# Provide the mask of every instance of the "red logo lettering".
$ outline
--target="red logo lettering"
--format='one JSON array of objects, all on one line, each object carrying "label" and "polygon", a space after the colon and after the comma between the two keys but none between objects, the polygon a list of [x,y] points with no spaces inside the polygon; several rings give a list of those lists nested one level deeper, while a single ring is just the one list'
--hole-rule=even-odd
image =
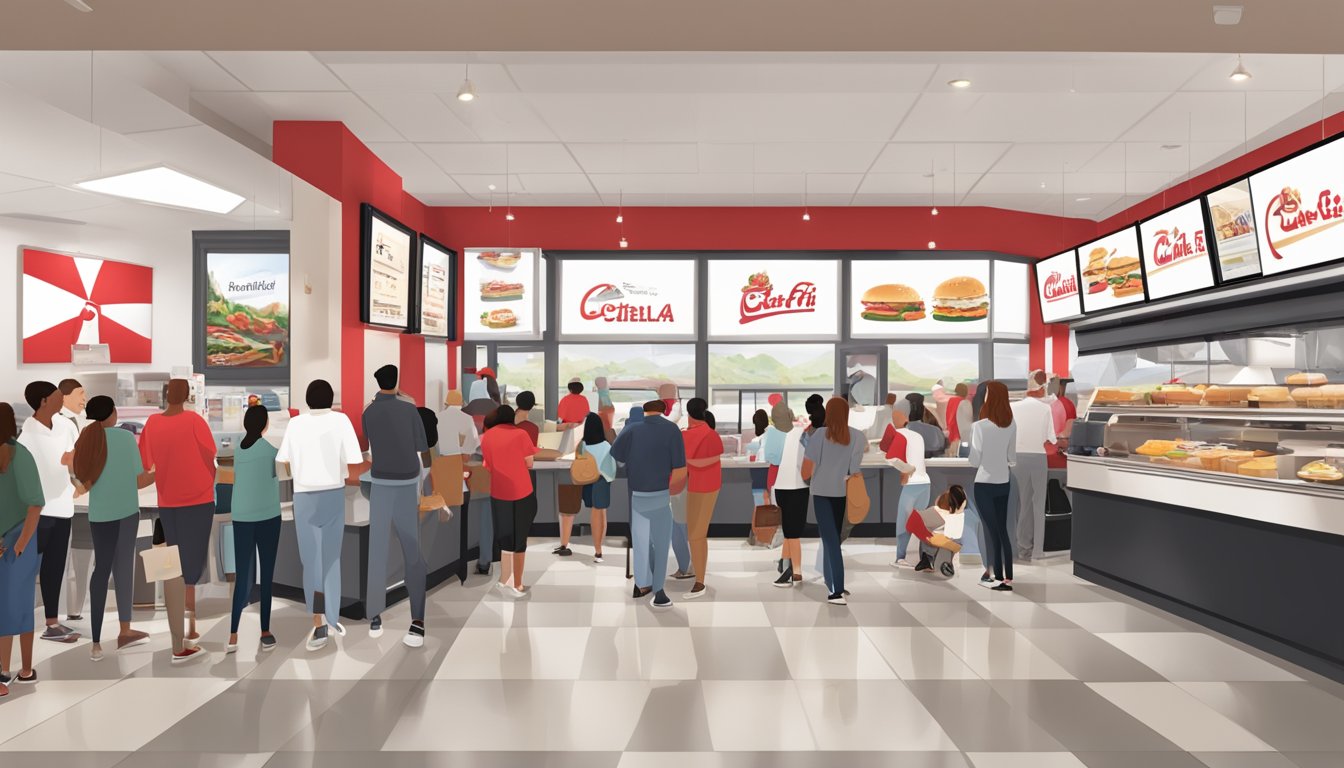
[{"label": "red logo lettering", "polygon": [[[1315,209],[1309,209],[1303,206],[1301,192],[1296,188],[1284,187],[1281,192],[1270,200],[1265,210],[1264,222],[1267,242],[1274,259],[1284,259],[1278,247],[1311,236],[1328,225],[1332,226],[1344,217],[1344,201],[1340,194],[1324,188],[1318,195]],[[1290,238],[1285,237],[1276,242],[1276,235],[1296,235]]]},{"label": "red logo lettering", "polygon": [[1070,275],[1067,279],[1059,271],[1052,271],[1045,281],[1043,289],[1043,296],[1046,302],[1051,302],[1067,298],[1078,294],[1078,281],[1076,276]]},{"label": "red logo lettering", "polygon": [[1155,267],[1162,267],[1196,256],[1206,254],[1206,248],[1203,229],[1194,233],[1193,242],[1188,232],[1183,232],[1174,227],[1169,230],[1160,230],[1156,234],[1152,256],[1152,260]]},{"label": "red logo lettering", "polygon": [[805,281],[799,282],[786,294],[775,294],[772,286],[767,281],[763,286],[756,283],[749,284],[742,292],[740,304],[740,325],[766,318],[790,314],[815,312],[817,290],[815,284]]},{"label": "red logo lettering", "polygon": [[[670,304],[665,304],[660,310],[651,305],[633,305],[620,300],[626,297],[612,284],[598,284],[588,290],[581,299],[580,314],[586,320],[601,320],[605,322],[670,323],[675,322],[674,313]],[[596,298],[605,293],[610,293],[621,298],[608,300]]]}]

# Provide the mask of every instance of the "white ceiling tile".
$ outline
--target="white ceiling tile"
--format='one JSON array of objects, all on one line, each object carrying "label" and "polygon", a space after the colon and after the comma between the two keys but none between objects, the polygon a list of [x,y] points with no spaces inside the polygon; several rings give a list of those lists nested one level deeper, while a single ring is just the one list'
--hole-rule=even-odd
[{"label": "white ceiling tile", "polygon": [[762,173],[818,173],[825,172],[848,173],[862,173],[867,171],[884,146],[880,143],[819,143],[765,143],[755,146],[755,170]]},{"label": "white ceiling tile", "polygon": [[699,139],[706,142],[811,142],[815,141],[880,142],[888,140],[916,97],[912,94],[849,94],[837,93],[795,94],[701,94],[697,100]]},{"label": "white ceiling tile", "polygon": [[750,196],[755,192],[752,174],[703,174],[595,174],[590,177],[597,190],[603,194],[615,194],[623,190],[628,197],[632,194],[736,194]]},{"label": "white ceiling tile", "polygon": [[259,94],[248,91],[240,92],[203,92],[193,94],[192,99],[229,122],[269,145],[273,138],[273,119],[268,108],[261,100]]},{"label": "white ceiling tile", "polygon": [[595,194],[592,186],[585,175],[581,173],[539,173],[535,174],[521,173],[519,177],[522,189],[528,196],[558,194]]},{"label": "white ceiling tile", "polygon": [[689,96],[625,93],[618,94],[532,94],[527,97],[537,112],[562,140],[568,142],[676,142],[695,141],[697,134],[695,98]]},{"label": "white ceiling tile", "polygon": [[432,93],[360,92],[358,96],[403,136],[409,142],[440,142],[473,141],[478,138],[441,99]]},{"label": "white ceiling tile", "polygon": [[990,141],[1033,142],[1112,141],[1165,98],[1163,93],[1060,94],[1021,93],[1017,94],[978,94],[968,93],[925,94],[918,101],[896,135],[896,141]]},{"label": "white ceiling tile", "polygon": [[755,168],[755,146],[749,143],[700,143],[697,148],[699,159],[699,170],[704,173],[751,173]]},{"label": "white ceiling tile", "polygon": [[442,193],[449,194],[459,191],[457,185],[417,145],[407,142],[398,143],[370,143],[368,148],[402,178],[405,190],[416,195],[427,193]]},{"label": "white ceiling tile", "polygon": [[[493,192],[495,202],[500,203],[505,202],[506,195],[523,188],[521,180],[517,174],[512,174],[506,179],[505,174],[453,174],[452,178],[455,184],[464,192],[473,196],[483,203],[488,203]],[[495,190],[490,190],[490,185],[495,185]]]},{"label": "white ceiling tile", "polygon": [[0,211],[8,213],[17,212],[37,214],[57,214],[77,211],[104,206],[114,203],[116,199],[112,197],[60,187],[46,187],[42,188],[0,194]]},{"label": "white ceiling tile", "polygon": [[872,168],[872,172],[887,173],[929,173],[931,166],[937,173],[950,172],[955,168],[958,173],[966,172],[979,173],[989,170],[1011,145],[1006,143],[893,143],[885,146]]},{"label": "white ceiling tile", "polygon": [[202,51],[159,51],[146,54],[154,61],[177,76],[193,91],[229,91],[248,90],[245,85]]},{"label": "white ceiling tile", "polygon": [[[940,204],[944,204],[944,198],[954,192],[951,173],[930,177],[925,173],[869,173],[858,190],[862,194],[910,194],[923,197],[916,204],[925,205],[930,203],[931,197]],[[955,194],[963,195],[973,187],[980,174],[957,174]]]},{"label": "white ceiling tile", "polygon": [[542,144],[443,144],[424,143],[418,146],[445,171],[451,174],[503,174],[507,171],[515,174],[526,173],[565,173],[582,171],[564,145],[554,143]]},{"label": "white ceiling tile", "polygon": [[1175,90],[1208,63],[1210,57],[1205,54],[1145,54],[1141,56],[1122,53],[968,53],[950,54],[956,61],[941,63],[927,90],[932,93],[947,92],[952,79],[968,79],[973,84],[963,93],[1070,93],[1119,93]]},{"label": "white ceiling tile", "polygon": [[477,206],[483,204],[481,200],[465,193],[420,193],[415,196],[423,203],[430,206]]},{"label": "white ceiling tile", "polygon": [[0,173],[0,194],[42,188],[50,185],[44,181],[6,174]]},{"label": "white ceiling tile", "polygon": [[301,51],[212,51],[207,54],[224,68],[235,78],[254,91],[273,91],[288,92],[311,91],[342,91],[348,88],[327,67],[310,53]]},{"label": "white ceiling tile", "polygon": [[[455,96],[468,73],[466,56],[459,54],[436,54],[375,52],[366,54],[320,54],[319,58],[352,90],[359,92],[402,93],[431,92]],[[503,65],[471,61],[468,75],[481,99],[487,99],[500,94],[518,92],[507,70]],[[358,56],[358,60],[348,60],[349,56]]]},{"label": "white ceiling tile", "polygon": [[993,167],[993,172],[1028,173],[1055,173],[1077,171],[1105,148],[1107,144],[1085,142],[1083,143],[1024,143],[1012,145]]},{"label": "white ceiling tile", "polygon": [[1244,92],[1271,91],[1312,91],[1320,94],[1323,77],[1327,90],[1335,90],[1344,85],[1344,67],[1339,57],[1310,54],[1247,54],[1242,57],[1243,63],[1252,76],[1250,80],[1240,82],[1232,81],[1230,75],[1237,65],[1237,56],[1233,54],[1215,54],[1209,56],[1209,61],[1180,89],[1185,91]]},{"label": "white ceiling tile", "polygon": [[514,142],[533,141],[556,141],[556,133],[537,113],[524,96],[517,94],[496,93],[469,103],[458,102],[453,94],[440,94],[440,98],[467,128],[482,141]]},{"label": "white ceiling tile", "polygon": [[805,191],[809,203],[815,200],[820,200],[827,195],[853,195],[863,178],[863,174],[808,174],[805,179],[804,174],[778,173],[763,173],[754,175],[754,188],[757,194],[786,194],[794,196],[794,202],[802,204]]},{"label": "white ceiling tile", "polygon": [[401,136],[377,113],[351,92],[312,92],[292,93],[260,92],[255,95],[265,107],[273,120],[326,120],[343,122],[349,130],[364,142],[385,142],[402,140]]},{"label": "white ceiling tile", "polygon": [[[22,51],[2,51],[0,55],[0,80],[48,104],[75,116],[88,120],[90,100],[90,52]],[[94,66],[96,72],[98,58],[95,53]]]},{"label": "white ceiling tile", "polygon": [[668,173],[695,172],[701,169],[696,145],[691,143],[603,143],[599,144],[571,143],[568,147],[584,170],[590,173]]}]

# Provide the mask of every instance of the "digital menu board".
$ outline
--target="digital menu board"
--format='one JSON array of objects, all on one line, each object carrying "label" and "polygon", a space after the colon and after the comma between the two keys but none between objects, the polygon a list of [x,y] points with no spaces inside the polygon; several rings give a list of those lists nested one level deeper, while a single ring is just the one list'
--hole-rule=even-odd
[{"label": "digital menu board", "polygon": [[361,205],[362,218],[361,279],[361,321],[368,324],[405,331],[412,328],[413,295],[412,288],[416,281],[415,244],[417,233],[369,204]]},{"label": "digital menu board", "polygon": [[455,252],[422,234],[420,240],[421,275],[419,285],[419,332],[426,336],[448,338],[452,336],[455,319],[456,295],[454,280],[456,271]]},{"label": "digital menu board", "polygon": [[1137,227],[1132,226],[1111,235],[1083,245],[1077,250],[1084,313],[1092,313],[1143,302],[1145,298],[1140,246]]},{"label": "digital menu board", "polygon": [[1212,226],[1211,237],[1221,280],[1225,282],[1244,278],[1257,276],[1261,274],[1255,217],[1251,200],[1249,180],[1242,180],[1206,194],[1206,201]]},{"label": "digital menu board", "polygon": [[1035,266],[1038,301],[1043,322],[1048,324],[1062,322],[1081,317],[1082,311],[1079,287],[1078,262],[1075,251],[1068,252],[1039,261]]},{"label": "digital menu board", "polygon": [[1003,260],[995,260],[992,264],[993,273],[991,290],[995,300],[993,314],[991,320],[995,337],[1010,336],[1026,337],[1029,329],[1029,265],[1022,262]]},{"label": "digital menu board", "polygon": [[658,337],[664,339],[690,339],[696,336],[696,264],[695,260],[624,259],[576,260],[566,259],[561,264],[559,298],[560,334],[570,339],[598,339],[616,337]]},{"label": "digital menu board", "polygon": [[1208,247],[1202,203],[1197,199],[1165,212],[1145,221],[1140,224],[1144,270],[1149,300],[1171,297],[1212,287],[1214,283],[1213,267]]},{"label": "digital menu board", "polygon": [[1264,275],[1271,275],[1344,258],[1344,209],[1344,141],[1334,141],[1301,154],[1253,175],[1249,179],[1257,232],[1261,268]]},{"label": "digital menu board", "polygon": [[839,336],[840,263],[836,260],[771,259],[765,254],[758,258],[708,261],[708,334],[711,339],[785,338],[799,340],[833,339]]},{"label": "digital menu board", "polygon": [[892,259],[888,260],[857,260],[851,263],[851,291],[848,301],[852,338],[880,338],[926,336],[961,337],[988,337],[990,330],[991,298],[989,294],[989,262],[974,260],[947,260],[941,261]]},{"label": "digital menu board", "polygon": [[470,340],[499,339],[540,339],[542,328],[539,307],[541,250],[534,248],[467,248],[464,254],[464,337]]}]

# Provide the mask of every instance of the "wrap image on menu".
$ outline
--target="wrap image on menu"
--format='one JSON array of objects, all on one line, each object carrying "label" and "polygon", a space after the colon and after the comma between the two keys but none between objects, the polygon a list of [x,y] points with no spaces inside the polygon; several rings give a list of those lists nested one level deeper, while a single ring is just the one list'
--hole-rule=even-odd
[{"label": "wrap image on menu", "polygon": [[1248,181],[1244,180],[1210,193],[1207,198],[1212,224],[1217,256],[1224,281],[1259,274],[1260,266],[1255,227],[1255,220]]},{"label": "wrap image on menu", "polygon": [[206,254],[208,274],[204,344],[206,365],[210,368],[254,368],[287,365],[290,327],[288,254]]}]

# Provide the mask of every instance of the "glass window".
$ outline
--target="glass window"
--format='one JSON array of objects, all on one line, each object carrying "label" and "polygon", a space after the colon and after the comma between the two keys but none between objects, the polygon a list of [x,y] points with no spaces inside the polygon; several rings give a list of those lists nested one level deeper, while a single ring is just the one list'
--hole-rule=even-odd
[{"label": "glass window", "polygon": [[546,400],[544,386],[544,353],[540,350],[510,350],[506,346],[498,349],[496,371],[502,397],[511,406],[518,393],[531,390],[537,398],[537,407],[544,409]]},{"label": "glass window", "polygon": [[800,415],[807,395],[813,393],[830,394],[835,388],[835,347],[829,344],[718,344],[709,346],[709,376],[711,409],[716,417],[720,431],[735,432],[751,429],[751,415],[758,409],[769,410],[768,397],[774,393],[784,393],[791,408]]},{"label": "glass window", "polygon": [[1025,379],[1030,372],[1029,363],[1029,344],[1023,343],[994,343],[993,348],[993,375],[995,379]]},{"label": "glass window", "polygon": [[567,393],[567,382],[577,376],[583,383],[592,408],[597,409],[597,396],[593,380],[599,376],[607,377],[615,412],[615,424],[622,424],[632,407],[657,398],[658,385],[670,381],[675,383],[683,400],[694,396],[695,376],[695,347],[691,344],[565,344],[558,347],[558,384],[557,399]]},{"label": "glass window", "polygon": [[973,382],[979,379],[979,344],[907,344],[888,346],[887,378],[888,390],[902,396],[911,392],[930,394],[934,385],[941,380],[946,390],[950,393],[958,382]]}]

